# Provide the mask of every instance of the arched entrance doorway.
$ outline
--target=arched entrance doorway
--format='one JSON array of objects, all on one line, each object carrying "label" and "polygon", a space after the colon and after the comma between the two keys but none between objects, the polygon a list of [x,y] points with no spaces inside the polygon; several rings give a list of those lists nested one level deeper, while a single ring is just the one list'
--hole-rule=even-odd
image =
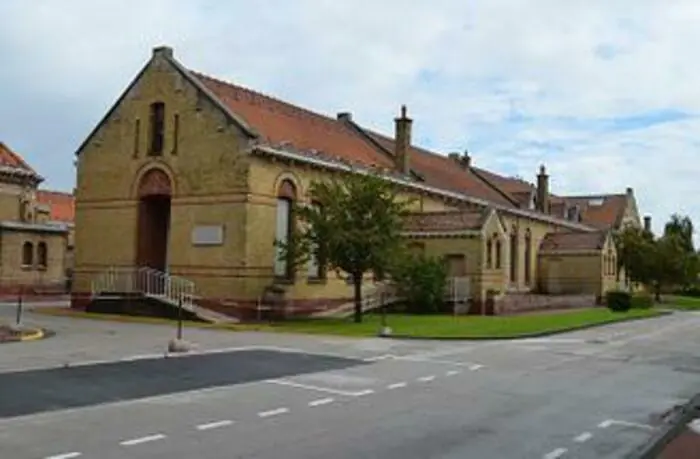
[{"label": "arched entrance doorway", "polygon": [[136,262],[138,266],[146,266],[161,271],[167,271],[167,254],[171,204],[172,187],[170,179],[166,173],[159,169],[150,169],[140,180],[138,188],[138,217],[137,240],[137,251]]}]

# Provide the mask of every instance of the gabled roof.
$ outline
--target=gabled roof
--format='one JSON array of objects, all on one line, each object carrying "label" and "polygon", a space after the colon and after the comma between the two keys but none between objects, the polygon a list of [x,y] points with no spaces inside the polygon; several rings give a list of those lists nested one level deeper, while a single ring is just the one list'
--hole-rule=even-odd
[{"label": "gabled roof", "polygon": [[45,204],[49,206],[50,212],[50,220],[64,222],[73,222],[75,218],[75,212],[74,197],[72,194],[64,192],[47,190],[37,190],[36,194],[37,200],[41,204]]},{"label": "gabled roof", "polygon": [[403,219],[403,228],[405,232],[412,233],[416,232],[447,233],[463,231],[480,230],[483,226],[492,211],[491,209],[485,209],[482,211],[448,211],[418,212],[407,214]]},{"label": "gabled roof", "polygon": [[540,252],[543,253],[557,251],[593,251],[603,249],[605,243],[608,236],[607,231],[599,231],[597,232],[562,232],[548,233],[543,239],[540,245]]},{"label": "gabled roof", "polygon": [[581,211],[581,219],[583,223],[602,229],[616,228],[620,223],[624,215],[628,202],[628,198],[626,194],[609,194],[605,195],[575,196],[566,196],[562,197],[569,206],[578,205]]},{"label": "gabled roof", "polygon": [[334,118],[322,115],[239,86],[216,79],[196,72],[189,71],[224,104],[256,130],[260,136],[259,141],[273,145],[284,145],[300,150],[314,150],[338,157],[343,160],[381,167],[392,167],[392,161],[365,142],[348,127]]}]

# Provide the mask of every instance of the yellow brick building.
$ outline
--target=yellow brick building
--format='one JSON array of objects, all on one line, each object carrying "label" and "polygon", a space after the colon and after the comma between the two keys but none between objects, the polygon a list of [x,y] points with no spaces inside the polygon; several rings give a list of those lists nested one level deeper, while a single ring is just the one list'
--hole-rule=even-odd
[{"label": "yellow brick building", "polygon": [[27,294],[64,292],[66,285],[66,271],[71,263],[69,237],[71,226],[69,221],[72,210],[72,196],[55,203],[46,198],[60,193],[37,189],[44,179],[17,154],[4,144],[0,142],[0,294],[15,294],[20,288]]},{"label": "yellow brick building", "polygon": [[[313,263],[294,273],[277,255],[274,240],[288,237],[292,202],[309,202],[308,189],[312,181],[350,173],[378,173],[396,185],[404,196],[414,198],[414,213],[407,221],[406,234],[420,250],[444,257],[454,278],[468,278],[470,303],[476,308],[489,295],[501,300],[537,293],[574,293],[600,297],[610,286],[608,271],[601,267],[616,256],[607,234],[621,225],[624,219],[640,222],[633,193],[573,198],[551,195],[546,170],[542,166],[535,185],[475,167],[468,155],[441,155],[414,146],[411,137],[412,122],[404,106],[396,120],[394,136],[382,135],[359,125],[347,111],[331,118],[191,70],[177,61],[169,47],[159,47],[121,96],[77,150],[74,308],[84,308],[103,290],[131,290],[141,288],[144,276],[157,278],[167,286],[193,284],[199,306],[242,317],[275,299],[293,312],[308,312],[347,302],[353,294],[346,278]],[[562,288],[562,280],[554,281],[551,257],[543,264],[541,247],[554,234],[568,234],[558,242],[578,249],[562,259],[556,269],[567,270],[569,266],[589,266],[581,276],[581,288]]]}]

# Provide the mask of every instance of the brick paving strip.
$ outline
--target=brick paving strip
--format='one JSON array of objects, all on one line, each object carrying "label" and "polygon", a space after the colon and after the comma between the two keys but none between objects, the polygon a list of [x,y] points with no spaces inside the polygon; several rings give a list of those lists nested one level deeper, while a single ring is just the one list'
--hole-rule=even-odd
[{"label": "brick paving strip", "polygon": [[700,393],[683,406],[680,406],[667,416],[665,420],[666,427],[650,440],[648,444],[629,458],[642,459],[700,459]]}]

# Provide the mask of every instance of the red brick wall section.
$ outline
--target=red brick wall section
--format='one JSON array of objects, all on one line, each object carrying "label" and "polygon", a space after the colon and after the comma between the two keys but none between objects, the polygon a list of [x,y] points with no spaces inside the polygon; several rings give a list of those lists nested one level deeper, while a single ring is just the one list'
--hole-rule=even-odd
[{"label": "red brick wall section", "polygon": [[521,294],[508,294],[503,297],[496,300],[495,309],[497,314],[515,314],[525,312],[541,311],[559,309],[581,308],[592,307],[596,306],[596,297],[593,295],[551,295],[531,294],[527,293]]}]

